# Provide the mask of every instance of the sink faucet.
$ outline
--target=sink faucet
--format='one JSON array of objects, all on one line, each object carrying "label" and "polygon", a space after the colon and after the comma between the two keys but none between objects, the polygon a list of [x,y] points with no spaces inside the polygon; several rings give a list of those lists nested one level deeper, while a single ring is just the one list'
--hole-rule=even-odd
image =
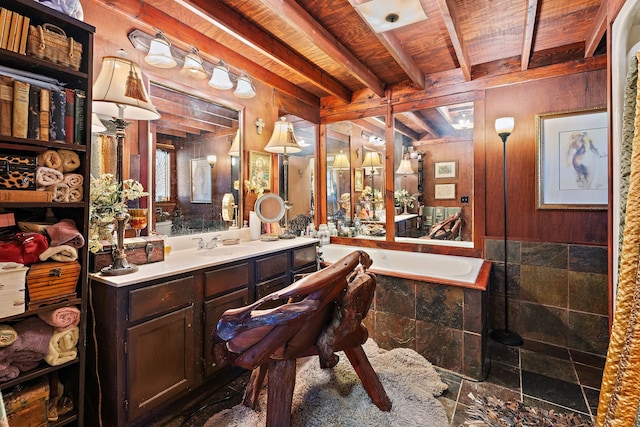
[{"label": "sink faucet", "polygon": [[222,236],[218,235],[213,237],[212,238],[206,245],[207,250],[208,249],[215,248],[217,247],[217,242],[221,241],[221,237]]},{"label": "sink faucet", "polygon": [[192,238],[192,240],[198,240],[197,249],[200,250],[205,248],[205,244],[203,238]]}]

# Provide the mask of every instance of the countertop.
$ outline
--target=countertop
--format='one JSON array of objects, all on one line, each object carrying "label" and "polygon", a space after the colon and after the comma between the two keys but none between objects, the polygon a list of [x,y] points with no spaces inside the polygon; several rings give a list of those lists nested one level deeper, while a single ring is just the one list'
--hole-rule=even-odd
[{"label": "countertop", "polygon": [[155,279],[168,277],[178,274],[249,258],[302,246],[318,242],[318,239],[302,237],[291,239],[282,239],[271,241],[263,241],[259,240],[240,243],[236,245],[223,246],[220,242],[216,248],[208,249],[197,249],[197,239],[202,237],[206,243],[214,236],[220,235],[226,238],[225,233],[207,233],[187,236],[169,237],[165,242],[165,246],[169,245],[173,248],[170,253],[165,256],[165,261],[140,265],[137,272],[118,276],[105,276],[100,273],[89,274],[89,278],[115,287],[122,287]]}]

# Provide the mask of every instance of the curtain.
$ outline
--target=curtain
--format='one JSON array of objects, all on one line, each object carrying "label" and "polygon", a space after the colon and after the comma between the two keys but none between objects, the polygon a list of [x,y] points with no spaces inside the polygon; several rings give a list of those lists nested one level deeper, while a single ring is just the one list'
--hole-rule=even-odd
[{"label": "curtain", "polygon": [[640,326],[638,322],[640,314],[640,277],[638,267],[640,255],[640,112],[638,86],[638,57],[636,56],[628,70],[623,119],[623,134],[621,164],[621,176],[623,184],[621,188],[622,206],[627,206],[622,211],[624,219],[620,224],[622,237],[617,297],[609,347],[602,381],[596,426],[601,427],[634,427],[640,392]]}]

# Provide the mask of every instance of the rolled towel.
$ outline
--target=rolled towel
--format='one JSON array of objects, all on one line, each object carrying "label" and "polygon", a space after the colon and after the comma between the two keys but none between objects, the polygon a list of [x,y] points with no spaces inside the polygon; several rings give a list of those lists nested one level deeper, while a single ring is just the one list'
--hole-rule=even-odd
[{"label": "rolled towel", "polygon": [[51,246],[44,251],[39,256],[40,261],[45,261],[50,258],[55,261],[64,262],[74,261],[78,259],[78,254],[77,249],[69,245],[61,245],[57,246]]},{"label": "rolled towel", "polygon": [[54,150],[47,150],[37,156],[37,162],[38,166],[45,167],[57,170],[61,170],[63,162],[62,158],[59,153]]},{"label": "rolled towel", "polygon": [[69,187],[68,194],[68,201],[71,202],[78,202],[82,201],[83,197],[83,188],[78,186],[79,187]]},{"label": "rolled towel", "polygon": [[60,365],[68,362],[76,358],[77,354],[77,346],[79,339],[79,327],[73,327],[73,328],[63,331],[56,332],[52,335],[49,346],[49,350],[45,358],[45,360],[49,365],[54,366]]},{"label": "rolled towel", "polygon": [[80,160],[79,155],[75,152],[70,150],[60,149],[58,153],[62,160],[62,172],[64,173],[71,172],[77,169],[80,165]]},{"label": "rolled towel", "polygon": [[63,174],[57,170],[53,168],[45,167],[38,167],[36,171],[36,183],[38,187],[50,187],[57,184],[62,182],[63,178]]},{"label": "rolled towel", "polygon": [[0,324],[0,347],[5,347],[10,345],[14,343],[18,337],[17,333],[14,328],[7,324]]},{"label": "rolled towel", "polygon": [[83,183],[83,175],[75,173],[64,173],[63,176],[63,182],[67,184],[70,188],[77,187],[82,187]]},{"label": "rolled towel", "polygon": [[50,238],[50,246],[58,246],[66,244],[77,249],[82,247],[85,243],[84,237],[82,235],[78,230],[75,223],[72,219],[63,219],[48,227],[46,231]]},{"label": "rolled towel", "polygon": [[48,352],[49,342],[53,333],[53,327],[35,316],[30,316],[24,320],[14,324],[14,328],[18,334],[18,338],[10,348],[15,352],[25,351],[42,354],[43,357]]},{"label": "rolled towel", "polygon": [[9,365],[4,369],[0,369],[0,383],[8,381],[13,379],[19,376],[20,372],[20,371],[17,367],[10,365]]},{"label": "rolled towel", "polygon": [[68,307],[62,307],[54,310],[38,313],[38,317],[46,323],[54,327],[56,331],[63,331],[78,326],[80,319],[80,310],[76,307],[70,306]]},{"label": "rolled towel", "polygon": [[47,191],[51,191],[53,193],[52,200],[55,202],[69,202],[69,193],[70,189],[69,189],[68,185],[62,182],[53,185],[45,188]]}]

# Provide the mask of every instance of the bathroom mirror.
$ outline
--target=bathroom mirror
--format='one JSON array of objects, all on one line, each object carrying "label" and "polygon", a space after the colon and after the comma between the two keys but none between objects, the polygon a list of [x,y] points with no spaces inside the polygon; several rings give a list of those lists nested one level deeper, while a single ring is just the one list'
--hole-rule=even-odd
[{"label": "bathroom mirror", "polygon": [[256,215],[263,223],[274,223],[281,220],[285,213],[285,202],[281,197],[273,193],[265,193],[256,200],[254,208]]}]

